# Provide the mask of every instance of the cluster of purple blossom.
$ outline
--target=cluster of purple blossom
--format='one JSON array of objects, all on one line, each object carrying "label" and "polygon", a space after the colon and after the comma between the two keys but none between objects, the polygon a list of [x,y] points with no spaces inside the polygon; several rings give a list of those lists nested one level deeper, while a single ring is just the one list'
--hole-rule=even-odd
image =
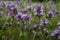
[{"label": "cluster of purple blossom", "polygon": [[60,39],[60,21],[56,24],[58,25],[58,29],[54,30],[50,35],[51,36],[58,37],[56,38]]},{"label": "cluster of purple blossom", "polygon": [[[4,5],[2,3],[1,5],[6,7],[7,11],[8,11],[7,16],[12,17],[10,18],[14,19],[18,21],[17,24],[20,24],[20,20],[24,21],[25,22],[27,23],[25,24],[29,24],[25,21],[29,21],[27,22],[31,21],[30,24],[33,20],[33,16],[34,16],[38,17],[39,21],[39,23],[35,24],[34,22],[34,28],[37,28],[39,26],[43,26],[49,23],[49,20],[53,19],[55,15],[54,14],[54,13],[58,14],[59,12],[54,6],[52,2],[50,2],[50,4],[51,10],[46,13],[48,14],[45,14],[44,6],[39,4],[34,5],[36,4],[30,5],[29,5],[26,7],[22,9],[21,9],[22,10],[18,12],[17,8],[18,10],[19,8],[16,6],[15,5],[13,2],[9,2]],[[59,25],[58,29],[51,33],[51,36],[58,36],[56,37],[60,38],[60,27]],[[9,22],[5,23],[10,26],[11,25],[14,23]],[[34,15],[31,13],[32,14],[28,14],[28,11],[33,11]],[[47,19],[43,19],[42,17],[46,15],[47,17]],[[48,29],[45,28],[42,30],[46,31]],[[0,17],[2,15],[1,11],[0,13]],[[57,24],[60,25],[60,23]],[[23,25],[27,26],[24,24],[23,24]]]}]

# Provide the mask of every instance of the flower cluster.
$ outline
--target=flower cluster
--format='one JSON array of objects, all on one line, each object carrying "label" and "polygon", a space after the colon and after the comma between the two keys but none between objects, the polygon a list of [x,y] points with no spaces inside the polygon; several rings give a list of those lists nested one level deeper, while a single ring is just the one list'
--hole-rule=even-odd
[{"label": "flower cluster", "polygon": [[50,10],[47,14],[47,16],[50,20],[51,19],[54,17],[54,13],[51,11]]},{"label": "flower cluster", "polygon": [[22,20],[20,19],[25,20],[30,20],[31,16],[32,15],[26,14],[24,14],[19,12],[16,16],[17,21],[18,20]]},{"label": "flower cluster", "polygon": [[34,7],[35,14],[33,14],[39,17],[43,16],[44,14],[44,9],[43,5],[37,5],[35,9]]},{"label": "flower cluster", "polygon": [[50,35],[51,36],[59,37],[57,38],[60,39],[60,27],[59,25],[58,29],[53,31]]},{"label": "flower cluster", "polygon": [[[18,27],[22,28],[22,30],[24,30],[23,32],[25,31],[30,33],[30,32],[33,32],[34,34],[39,35],[39,34],[43,34],[43,36],[41,36],[45,38],[46,35],[45,34],[49,34],[52,27],[50,28],[50,26],[55,26],[56,25],[55,21],[57,22],[58,20],[60,20],[59,17],[60,16],[58,8],[57,10],[53,2],[50,2],[49,8],[50,8],[50,10],[45,8],[45,5],[42,4],[31,4],[24,7],[20,8],[22,6],[18,5],[18,0],[16,0],[17,1],[17,4],[15,4],[15,2],[10,2],[10,1],[5,3],[5,2],[0,2],[0,8],[3,7],[3,9],[4,11],[2,12],[2,10],[0,11],[0,18],[1,18],[1,21],[0,21],[3,24],[3,26],[7,26],[8,27],[8,26],[12,26],[13,27],[14,26],[15,27],[15,26],[19,26],[17,27],[18,30]],[[51,34],[50,36],[55,36],[55,37],[58,37],[58,39],[60,39],[60,21],[57,23],[58,29],[54,30]],[[54,20],[54,19],[57,19],[57,20]],[[58,14],[57,16],[56,14]],[[26,31],[26,29],[28,30]],[[38,34],[37,32],[39,32]],[[47,32],[48,29],[48,32]],[[6,15],[6,14],[8,14]],[[4,16],[6,16],[4,17]],[[6,18],[6,17],[8,17]],[[5,20],[5,19],[7,19]],[[6,23],[4,24],[4,23]],[[7,24],[5,25],[5,24]],[[53,24],[55,24],[53,25]],[[1,24],[0,24],[1,25]],[[22,27],[23,26],[23,27]],[[25,29],[24,28],[25,28]],[[15,30],[15,29],[14,29]]]},{"label": "flower cluster", "polygon": [[57,25],[58,25],[58,29],[54,30],[50,35],[51,36],[58,37],[59,40],[60,38],[60,22],[58,22]]},{"label": "flower cluster", "polygon": [[41,24],[42,26],[48,24],[48,20],[42,20],[41,18],[40,22],[40,26]]}]

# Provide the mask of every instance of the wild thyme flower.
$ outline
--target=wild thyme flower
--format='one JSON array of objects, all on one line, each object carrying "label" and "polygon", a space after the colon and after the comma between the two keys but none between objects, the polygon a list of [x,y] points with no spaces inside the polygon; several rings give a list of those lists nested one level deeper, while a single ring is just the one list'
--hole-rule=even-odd
[{"label": "wild thyme flower", "polygon": [[59,10],[56,9],[55,12],[58,16],[59,13]]},{"label": "wild thyme flower", "polygon": [[38,5],[34,11],[35,11],[34,15],[38,16],[39,18],[44,15],[44,7],[40,5]]},{"label": "wild thyme flower", "polygon": [[6,6],[7,10],[12,11],[14,8],[16,10],[15,6],[13,2],[9,2],[5,4],[7,5]]},{"label": "wild thyme flower", "polygon": [[50,1],[50,7],[53,12],[55,10],[55,6],[53,1]]},{"label": "wild thyme flower", "polygon": [[55,36],[59,35],[60,30],[54,30],[51,34],[50,36]]},{"label": "wild thyme flower", "polygon": [[7,2],[6,5],[6,7],[13,7],[14,5],[14,3],[12,2]]},{"label": "wild thyme flower", "polygon": [[20,20],[22,15],[24,15],[20,12],[18,12],[18,14],[16,16],[16,20]]},{"label": "wild thyme flower", "polygon": [[17,13],[17,8],[13,8],[12,10],[13,14],[17,14],[18,12]]},{"label": "wild thyme flower", "polygon": [[26,20],[31,20],[31,15],[27,14],[18,13],[16,16],[16,19],[19,20],[19,19]]},{"label": "wild thyme flower", "polygon": [[24,20],[29,20],[30,19],[30,15],[26,14],[24,14],[20,17]]},{"label": "wild thyme flower", "polygon": [[38,24],[34,24],[34,28],[37,28],[38,26]]},{"label": "wild thyme flower", "polygon": [[27,11],[31,9],[31,6],[27,6],[20,11],[23,13],[27,13]]},{"label": "wild thyme flower", "polygon": [[60,39],[60,35],[59,37],[60,33],[60,30],[58,29],[56,30],[55,30],[49,35],[51,36],[58,37],[56,38]]},{"label": "wild thyme flower", "polygon": [[51,36],[55,36],[56,35],[53,31],[50,35]]},{"label": "wild thyme flower", "polygon": [[43,25],[41,26],[48,24],[48,20],[43,20],[42,18],[40,21],[40,25]]},{"label": "wild thyme flower", "polygon": [[15,13],[14,15],[11,11],[9,14],[8,12],[8,16],[9,16],[13,18],[17,15]]},{"label": "wild thyme flower", "polygon": [[44,7],[40,5],[39,6],[38,5],[36,9],[38,10],[36,10],[38,13],[43,12],[44,8]]},{"label": "wild thyme flower", "polygon": [[43,28],[43,31],[46,32],[47,32],[47,28]]},{"label": "wild thyme flower", "polygon": [[0,7],[3,8],[5,7],[5,3],[2,1],[0,1]]},{"label": "wild thyme flower", "polygon": [[47,14],[47,17],[51,19],[54,17],[54,13],[51,11],[50,10]]}]

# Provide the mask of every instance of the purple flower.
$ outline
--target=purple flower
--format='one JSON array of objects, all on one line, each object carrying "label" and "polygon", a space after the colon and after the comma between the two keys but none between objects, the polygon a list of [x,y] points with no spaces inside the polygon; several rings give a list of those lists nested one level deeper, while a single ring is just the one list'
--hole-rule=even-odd
[{"label": "purple flower", "polygon": [[38,24],[34,24],[34,28],[37,28],[38,26]]},{"label": "purple flower", "polygon": [[11,7],[15,5],[11,2],[7,2],[9,3],[6,3],[6,7]]},{"label": "purple flower", "polygon": [[15,13],[14,15],[11,11],[9,14],[8,12],[8,16],[9,16],[13,18],[17,15]]},{"label": "purple flower", "polygon": [[26,14],[24,14],[20,17],[24,20],[29,20],[30,19],[30,15]]},{"label": "purple flower", "polygon": [[55,30],[54,33],[57,34],[59,33],[59,30]]},{"label": "purple flower", "polygon": [[49,35],[51,36],[55,36],[57,35],[53,32]]},{"label": "purple flower", "polygon": [[60,30],[56,29],[58,30],[54,30],[51,34],[50,36],[56,36],[60,35]]},{"label": "purple flower", "polygon": [[28,6],[24,8],[20,11],[24,13],[25,13],[32,8],[30,7],[32,6]]},{"label": "purple flower", "polygon": [[59,14],[59,10],[55,9],[53,10],[52,11],[58,15]]},{"label": "purple flower", "polygon": [[47,17],[51,19],[52,18],[54,17],[54,13],[51,11],[50,10],[47,14]]},{"label": "purple flower", "polygon": [[18,12],[18,14],[16,16],[16,20],[20,20],[22,15],[24,15],[20,12]]},{"label": "purple flower", "polygon": [[44,15],[44,7],[42,5],[38,5],[35,9],[34,7],[34,15],[38,16],[39,18]]},{"label": "purple flower", "polygon": [[52,1],[50,1],[50,6],[51,10],[55,10],[54,2]]},{"label": "purple flower", "polygon": [[44,25],[48,24],[48,20],[42,20],[41,18],[40,23],[40,25]]},{"label": "purple flower", "polygon": [[59,10],[55,10],[55,13],[58,14],[59,12]]},{"label": "purple flower", "polygon": [[37,12],[40,13],[38,12],[43,12],[44,9],[42,5],[38,5],[40,6],[37,6]]},{"label": "purple flower", "polygon": [[43,28],[43,31],[46,32],[47,32],[47,28]]},{"label": "purple flower", "polygon": [[25,8],[21,10],[22,13],[26,13],[28,10],[29,9]]},{"label": "purple flower", "polygon": [[17,8],[13,8],[12,10],[13,14],[17,14]]},{"label": "purple flower", "polygon": [[5,7],[5,3],[2,1],[0,1],[0,6],[1,8]]}]

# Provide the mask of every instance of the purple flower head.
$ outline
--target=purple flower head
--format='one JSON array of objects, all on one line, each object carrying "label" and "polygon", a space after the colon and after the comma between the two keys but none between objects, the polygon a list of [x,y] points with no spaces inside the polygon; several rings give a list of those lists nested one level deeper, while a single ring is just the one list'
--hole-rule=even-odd
[{"label": "purple flower head", "polygon": [[43,12],[44,9],[42,5],[38,5],[40,6],[37,6],[37,12],[40,13],[38,12]]},{"label": "purple flower head", "polygon": [[13,14],[17,14],[17,8],[13,8],[12,10]]},{"label": "purple flower head", "polygon": [[25,13],[32,8],[30,7],[32,6],[28,6],[24,8],[20,11],[24,13]]},{"label": "purple flower head", "polygon": [[52,11],[58,15],[59,14],[59,10],[55,9],[53,10]]},{"label": "purple flower head", "polygon": [[49,35],[51,36],[55,36],[57,35],[53,32]]},{"label": "purple flower head", "polygon": [[55,6],[53,1],[50,1],[50,6],[51,10],[55,10]]},{"label": "purple flower head", "polygon": [[48,20],[42,20],[41,18],[40,23],[40,25],[44,25],[48,24]]},{"label": "purple flower head", "polygon": [[58,14],[59,12],[59,10],[55,10],[55,13]]},{"label": "purple flower head", "polygon": [[14,5],[14,3],[12,2],[8,2],[6,5],[6,7],[13,7]]},{"label": "purple flower head", "polygon": [[51,36],[55,36],[57,35],[53,32],[49,35]]},{"label": "purple flower head", "polygon": [[47,17],[51,19],[52,17],[53,19],[54,15],[52,11],[50,11],[47,13]]},{"label": "purple flower head", "polygon": [[2,1],[0,1],[0,5],[2,8],[5,7],[5,3]]},{"label": "purple flower head", "polygon": [[47,28],[44,28],[43,31],[46,32],[47,32]]},{"label": "purple flower head", "polygon": [[18,12],[18,14],[16,16],[16,20],[20,20],[22,15],[24,15],[20,12]]},{"label": "purple flower head", "polygon": [[11,16],[13,19],[16,15],[17,14],[13,14],[11,11],[9,14],[8,12],[8,16]]},{"label": "purple flower head", "polygon": [[34,24],[34,28],[37,28],[38,26],[38,24]]},{"label": "purple flower head", "polygon": [[21,10],[22,13],[26,13],[28,10],[29,9],[25,8]]},{"label": "purple flower head", "polygon": [[44,15],[44,7],[41,5],[37,5],[35,9],[34,7],[34,13],[35,11],[34,15],[38,16],[39,18]]},{"label": "purple flower head", "polygon": [[54,33],[57,34],[59,33],[59,30],[55,30]]},{"label": "purple flower head", "polygon": [[24,14],[20,17],[24,20],[29,20],[30,19],[30,15],[26,14]]},{"label": "purple flower head", "polygon": [[57,32],[58,33],[56,29],[55,31],[54,31],[49,35],[52,36],[56,36]]},{"label": "purple flower head", "polygon": [[54,30],[51,34],[50,36],[58,36],[60,32],[60,30]]}]

